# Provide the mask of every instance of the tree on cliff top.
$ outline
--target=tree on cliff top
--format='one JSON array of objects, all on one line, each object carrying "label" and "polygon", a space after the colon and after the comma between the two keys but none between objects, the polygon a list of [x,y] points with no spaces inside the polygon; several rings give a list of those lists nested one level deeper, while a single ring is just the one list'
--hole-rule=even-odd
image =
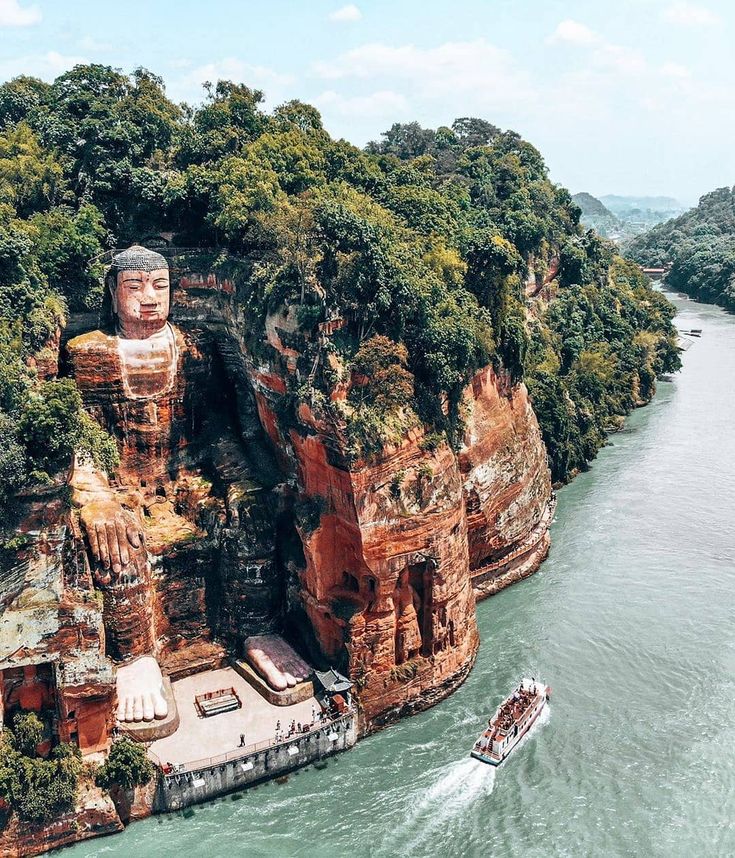
[{"label": "tree on cliff top", "polygon": [[[413,123],[395,126],[365,152],[328,136],[317,109],[293,100],[266,114],[261,92],[230,80],[208,84],[206,102],[198,108],[174,105],[167,97],[161,78],[141,68],[128,76],[103,65],[81,65],[49,85],[24,77],[0,86],[0,280],[0,361],[4,342],[21,344],[22,356],[9,374],[23,376],[10,398],[20,402],[29,389],[57,401],[69,391],[39,387],[26,365],[53,333],[66,308],[91,310],[100,297],[95,274],[84,270],[84,260],[108,245],[130,243],[160,231],[174,231],[177,244],[230,250],[238,259],[237,298],[247,309],[249,346],[267,352],[264,330],[266,314],[290,304],[303,305],[297,317],[313,332],[318,322],[339,317],[345,324],[329,345],[347,366],[373,336],[385,337],[406,353],[390,370],[413,376],[413,396],[404,411],[457,443],[461,437],[461,393],[478,368],[491,362],[513,382],[524,380],[548,399],[539,410],[544,438],[553,446],[566,412],[571,426],[563,441],[569,455],[554,456],[556,479],[595,453],[611,413],[622,413],[652,386],[651,372],[676,365],[670,321],[659,324],[653,293],[644,286],[629,289],[614,275],[612,248],[579,226],[580,211],[566,190],[553,184],[539,151],[513,131],[502,131],[485,120],[465,117],[435,131]],[[37,461],[20,462],[17,430],[1,450],[0,496],[10,494],[23,476],[46,468]],[[306,374],[328,404],[327,387],[334,382],[324,351]],[[362,429],[379,437],[387,417],[373,409]],[[18,425],[19,411],[0,404],[2,423]],[[589,372],[601,354],[616,372]],[[365,417],[367,410],[355,408],[349,419]],[[548,374],[558,376],[560,384],[544,383]],[[408,385],[396,385],[395,395],[407,393]]]},{"label": "tree on cliff top", "polygon": [[383,410],[401,407],[410,404],[414,393],[414,383],[413,376],[406,368],[408,352],[405,346],[397,343],[385,336],[376,335],[362,343],[353,360],[353,371],[366,378],[365,383],[352,388],[352,395],[357,402],[368,402]]}]

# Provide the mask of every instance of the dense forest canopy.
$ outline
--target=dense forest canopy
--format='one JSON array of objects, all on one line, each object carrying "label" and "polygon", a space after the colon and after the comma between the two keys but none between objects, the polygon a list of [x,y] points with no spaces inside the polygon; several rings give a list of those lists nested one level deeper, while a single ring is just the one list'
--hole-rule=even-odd
[{"label": "dense forest canopy", "polygon": [[51,84],[23,76],[0,86],[0,448],[0,504],[29,481],[45,478],[67,463],[72,449],[85,449],[108,468],[115,466],[115,449],[82,411],[78,391],[68,378],[40,381],[35,366],[69,312],[96,309],[101,299],[100,272],[88,261],[103,250],[171,231],[176,245],[225,248],[243,262],[237,297],[248,305],[255,335],[262,331],[265,315],[285,302],[298,303],[303,327],[339,315],[349,323],[337,344],[345,361],[394,385],[390,396],[352,398],[344,415],[363,454],[388,431],[420,419],[456,443],[461,434],[461,392],[475,370],[489,362],[530,387],[556,478],[563,479],[595,455],[612,420],[651,395],[656,374],[677,368],[669,303],[649,288],[636,267],[617,258],[613,247],[579,225],[579,210],[566,190],[550,182],[541,154],[518,135],[479,119],[463,118],[433,131],[414,123],[396,125],[363,151],[326,133],[317,109],[293,100],[266,114],[261,92],[226,80],[206,87],[206,99],[198,109],[170,102],[160,78],[141,68],[128,75],[101,65],[76,66]]},{"label": "dense forest canopy", "polygon": [[701,198],[697,207],[676,218],[661,224],[631,243],[627,254],[633,259],[647,266],[672,265],[666,277],[667,285],[701,300],[718,304],[735,311],[735,188],[725,188],[715,190]]}]

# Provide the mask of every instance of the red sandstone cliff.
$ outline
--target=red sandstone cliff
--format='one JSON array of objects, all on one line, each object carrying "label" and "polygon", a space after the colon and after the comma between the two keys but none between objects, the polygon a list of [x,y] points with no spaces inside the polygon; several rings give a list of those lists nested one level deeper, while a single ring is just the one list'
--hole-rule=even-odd
[{"label": "red sandstone cliff", "polygon": [[[310,334],[298,330],[294,308],[282,308],[267,320],[268,345],[255,359],[245,342],[246,319],[238,318],[236,306],[224,304],[224,328],[237,342],[227,347],[233,363],[239,363],[255,395],[260,422],[270,438],[285,472],[290,472],[298,494],[297,519],[306,562],[298,572],[298,596],[323,653],[334,663],[348,654],[346,667],[357,688],[366,730],[438,701],[464,679],[473,663],[478,643],[474,612],[473,571],[487,576],[487,564],[508,563],[500,570],[507,576],[519,556],[525,575],[536,569],[548,549],[547,525],[551,488],[544,446],[524,386],[512,387],[489,367],[477,373],[465,394],[466,429],[463,447],[457,454],[444,444],[433,450],[422,444],[423,429],[410,430],[399,445],[386,447],[368,462],[351,460],[343,424],[333,410],[304,400],[294,409],[294,392],[308,370],[312,378],[324,352],[332,370],[339,372],[327,343],[332,327]],[[191,316],[202,318],[201,295],[183,299]],[[331,389],[331,400],[345,398],[344,380]],[[497,588],[513,578],[499,576],[493,585]]]},{"label": "red sandstone cliff", "polygon": [[[181,327],[182,359],[197,366],[184,374],[194,395],[174,389],[169,408],[131,411],[111,381],[115,375],[103,360],[81,361],[79,379],[88,404],[118,438],[123,456],[119,477],[135,476],[146,463],[125,468],[147,446],[138,440],[151,434],[157,452],[143,482],[113,487],[134,508],[142,508],[154,576],[147,592],[158,651],[174,674],[200,669],[223,651],[212,643],[213,633],[236,639],[243,629],[281,621],[282,610],[302,612],[325,659],[347,671],[355,683],[365,731],[435,703],[461,683],[472,667],[479,646],[474,601],[535,570],[548,550],[551,489],[544,447],[526,391],[486,366],[466,388],[462,412],[466,426],[461,449],[425,444],[424,430],[418,425],[368,459],[355,460],[346,435],[345,413],[328,405],[345,398],[350,385],[340,363],[328,340],[342,326],[339,318],[310,331],[300,331],[294,307],[283,307],[266,320],[267,343],[250,341],[250,321],[232,297],[232,286],[212,278],[191,279],[176,303]],[[58,505],[30,501],[24,529],[33,535],[1,589],[0,654],[3,665],[0,699],[7,707],[56,708],[60,717],[59,739],[78,741],[85,751],[104,748],[111,728],[115,695],[112,666],[106,655],[121,632],[113,622],[103,629],[101,601],[95,594],[78,521]],[[82,829],[75,829],[70,818],[42,831],[7,828],[0,846],[23,855],[121,827],[120,815],[95,799],[77,810]],[[301,552],[277,553],[272,509],[287,519],[291,506]],[[282,474],[280,486],[252,482],[262,456],[261,435],[269,437]],[[199,437],[199,421],[191,421],[192,402],[218,426],[198,448],[176,425]],[[204,576],[216,574],[220,583],[217,628],[211,627]],[[204,390],[230,397],[226,409],[202,408]],[[197,470],[204,453],[218,480],[218,496]],[[237,411],[237,439],[219,417]],[[212,376],[212,361],[223,364],[225,375]],[[132,815],[149,811],[145,801]]]},{"label": "red sandstone cliff", "polygon": [[511,386],[506,378],[487,367],[476,374],[465,393],[466,412],[464,442],[459,454],[459,464],[465,493],[470,565],[475,582],[482,570],[507,572],[504,566],[516,560],[520,563],[528,559],[528,553],[536,552],[527,574],[535,570],[548,551],[548,522],[552,491],[544,444],[524,385]]},{"label": "red sandstone cliff", "polygon": [[445,444],[432,453],[421,451],[422,432],[412,431],[400,446],[386,448],[375,460],[344,469],[331,462],[326,440],[318,435],[304,436],[292,429],[291,438],[299,463],[299,483],[304,496],[318,500],[324,509],[314,532],[301,531],[307,560],[302,580],[302,600],[325,654],[336,659],[343,645],[348,649],[350,676],[355,681],[367,723],[382,723],[402,713],[419,709],[441,698],[464,679],[473,662],[479,644],[468,565],[466,520],[456,457]]}]

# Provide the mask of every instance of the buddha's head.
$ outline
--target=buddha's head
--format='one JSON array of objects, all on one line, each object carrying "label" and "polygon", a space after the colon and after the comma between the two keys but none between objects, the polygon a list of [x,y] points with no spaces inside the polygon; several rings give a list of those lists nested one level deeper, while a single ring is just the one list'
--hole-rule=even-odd
[{"label": "buddha's head", "polygon": [[114,256],[106,277],[106,283],[110,293],[112,308],[116,321],[118,334],[125,339],[145,339],[163,328],[168,320],[170,301],[169,263],[162,255],[138,245],[134,245]]}]

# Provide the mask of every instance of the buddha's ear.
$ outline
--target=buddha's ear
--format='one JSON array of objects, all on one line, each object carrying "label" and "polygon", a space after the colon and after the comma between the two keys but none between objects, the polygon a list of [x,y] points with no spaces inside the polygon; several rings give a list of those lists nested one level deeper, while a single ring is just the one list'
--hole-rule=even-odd
[{"label": "buddha's ear", "polygon": [[117,295],[116,296],[117,288],[117,273],[111,273],[106,276],[105,281],[107,289],[110,295],[113,314],[116,316],[118,314]]}]

